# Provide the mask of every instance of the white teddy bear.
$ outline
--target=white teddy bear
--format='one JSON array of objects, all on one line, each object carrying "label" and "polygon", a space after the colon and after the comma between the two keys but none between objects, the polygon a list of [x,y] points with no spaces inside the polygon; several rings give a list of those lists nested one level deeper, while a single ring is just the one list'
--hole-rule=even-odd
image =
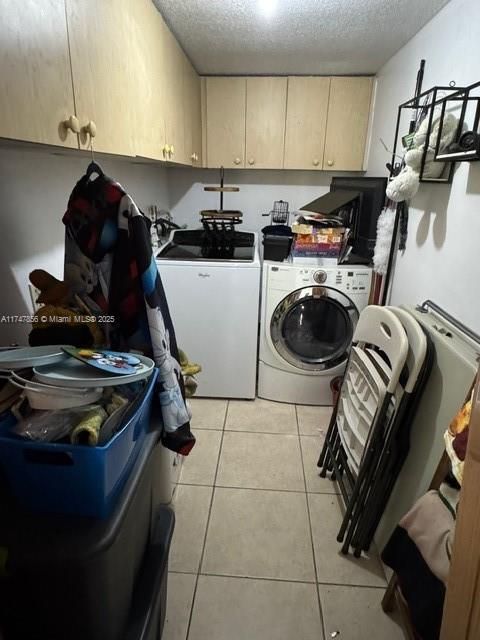
[{"label": "white teddy bear", "polygon": [[[421,163],[427,136],[429,115],[427,115],[422,121],[413,138],[413,146],[404,155],[405,166],[396,177],[391,180],[387,186],[386,193],[389,199],[395,202],[401,202],[405,200],[409,200],[417,193],[419,186]],[[429,139],[423,174],[423,178],[439,178],[442,174],[446,164],[434,161],[436,145],[439,132],[440,116],[435,116],[432,122],[432,129]],[[444,150],[454,139],[458,124],[458,120],[453,114],[447,113],[444,118],[439,150]]]}]

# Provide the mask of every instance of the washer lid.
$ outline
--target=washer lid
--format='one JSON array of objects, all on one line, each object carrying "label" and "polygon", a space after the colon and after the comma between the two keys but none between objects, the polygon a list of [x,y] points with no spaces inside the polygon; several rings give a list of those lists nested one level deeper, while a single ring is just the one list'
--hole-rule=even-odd
[{"label": "washer lid", "polygon": [[63,350],[65,345],[49,345],[42,346],[19,348],[14,348],[0,351],[0,369],[9,370],[29,368],[37,366],[50,365],[66,360],[68,356]]}]

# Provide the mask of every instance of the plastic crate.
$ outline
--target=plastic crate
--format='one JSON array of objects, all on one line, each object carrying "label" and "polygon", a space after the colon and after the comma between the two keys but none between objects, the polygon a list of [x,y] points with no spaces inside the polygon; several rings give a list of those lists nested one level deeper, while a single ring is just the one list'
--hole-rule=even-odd
[{"label": "plastic crate", "polygon": [[[0,628],[3,632],[2,640],[120,640],[131,619],[132,598],[143,573],[144,559],[153,539],[150,534],[152,519],[151,495],[155,464],[154,452],[159,445],[159,430],[148,433],[110,515],[102,519],[56,514],[38,514],[21,508],[11,500],[8,492],[0,490],[1,517],[0,522],[0,548],[4,549],[4,571],[0,573]],[[153,413],[160,413],[162,408],[157,404],[153,404]]]},{"label": "plastic crate", "polygon": [[173,534],[175,521],[174,513],[167,507],[162,507],[158,512],[154,525],[153,535],[139,574],[133,595],[131,608],[126,633],[122,636],[122,640],[161,640],[166,614],[167,595],[168,561],[170,546]]},{"label": "plastic crate", "polygon": [[56,513],[104,518],[109,515],[135,461],[149,429],[152,398],[158,371],[154,370],[143,392],[134,402],[124,418],[124,424],[106,445],[94,447],[67,444],[31,442],[11,434],[12,420],[6,417],[0,424],[0,464],[12,492],[24,508],[43,513]]}]

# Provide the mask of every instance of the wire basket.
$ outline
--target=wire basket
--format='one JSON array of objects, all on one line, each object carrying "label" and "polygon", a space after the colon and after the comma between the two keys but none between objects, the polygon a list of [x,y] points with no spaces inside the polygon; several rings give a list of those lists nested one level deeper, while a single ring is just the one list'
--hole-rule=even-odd
[{"label": "wire basket", "polygon": [[289,203],[280,199],[279,201],[274,201],[273,209],[267,214],[262,214],[264,217],[271,216],[271,224],[288,224],[289,216]]}]

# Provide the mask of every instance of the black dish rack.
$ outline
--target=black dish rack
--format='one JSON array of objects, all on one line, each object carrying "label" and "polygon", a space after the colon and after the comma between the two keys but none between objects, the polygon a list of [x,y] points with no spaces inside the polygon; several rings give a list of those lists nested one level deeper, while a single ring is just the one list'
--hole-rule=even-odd
[{"label": "black dish rack", "polygon": [[204,187],[204,191],[220,193],[220,204],[219,209],[202,210],[200,213],[204,234],[202,244],[202,256],[212,258],[228,259],[233,258],[235,249],[238,245],[238,235],[235,231],[235,226],[242,223],[243,215],[241,211],[235,210],[226,210],[223,208],[224,192],[238,192],[240,187],[224,185],[224,168],[220,167],[220,182],[219,186],[208,186]]}]

